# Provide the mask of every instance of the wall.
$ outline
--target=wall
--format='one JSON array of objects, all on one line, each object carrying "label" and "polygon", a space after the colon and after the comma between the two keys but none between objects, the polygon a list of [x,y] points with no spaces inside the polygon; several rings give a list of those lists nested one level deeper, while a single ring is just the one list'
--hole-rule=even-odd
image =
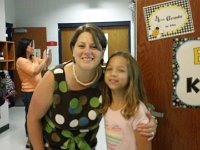
[{"label": "wall", "polygon": [[15,0],[5,0],[5,15],[6,21],[7,23],[11,23],[15,24]]},{"label": "wall", "polygon": [[[5,2],[4,0],[0,0],[0,41],[4,41],[6,40],[5,35],[6,31],[5,24]],[[8,108],[8,104],[6,101],[0,108],[0,132],[2,128],[3,127],[9,123],[9,115]]]},{"label": "wall", "polygon": [[6,40],[5,35],[6,31],[5,26],[5,0],[0,0],[0,15],[1,13],[0,18],[0,39],[1,41],[5,41]]},{"label": "wall", "polygon": [[[17,0],[17,3],[14,4],[15,14],[15,19],[13,19],[14,27],[47,27],[47,41],[58,41],[58,23],[69,23],[92,22],[101,22],[122,21],[131,21],[132,17],[132,14],[128,7],[129,3],[128,0],[100,0],[102,1],[96,0],[57,0],[59,1],[51,0]],[[57,64],[59,60],[58,51],[58,46],[54,47],[50,47],[53,51],[53,56],[52,65]],[[131,51],[134,56],[134,27],[132,22],[131,31]],[[13,7],[14,0],[9,0],[10,2],[6,2],[6,12]],[[6,22],[7,20],[11,21],[13,17],[13,14],[7,14],[6,17]]]}]

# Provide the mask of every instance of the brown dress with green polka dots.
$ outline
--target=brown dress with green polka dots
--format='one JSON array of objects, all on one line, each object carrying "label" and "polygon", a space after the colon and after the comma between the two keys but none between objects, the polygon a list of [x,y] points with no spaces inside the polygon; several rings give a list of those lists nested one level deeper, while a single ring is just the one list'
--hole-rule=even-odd
[{"label": "brown dress with green polka dots", "polygon": [[43,128],[43,132],[45,144],[47,147],[51,147],[54,150],[64,149],[71,150],[90,150],[95,147],[97,142],[96,135],[99,127],[99,123],[102,117],[98,110],[101,104],[101,92],[99,88],[100,83],[103,79],[103,73],[99,82],[95,85],[86,89],[79,91],[75,91],[69,90],[65,78],[65,73],[63,68],[68,63],[64,63],[55,67],[51,71],[53,72],[55,79],[55,88],[53,96],[54,102],[42,120]]}]

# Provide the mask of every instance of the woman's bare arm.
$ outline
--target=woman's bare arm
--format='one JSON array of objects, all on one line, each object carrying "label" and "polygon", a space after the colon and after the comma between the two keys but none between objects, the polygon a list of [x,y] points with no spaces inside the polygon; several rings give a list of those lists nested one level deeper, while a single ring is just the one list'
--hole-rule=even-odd
[{"label": "woman's bare arm", "polygon": [[34,150],[44,150],[43,136],[42,133],[41,119],[47,112],[53,101],[53,97],[52,99],[54,88],[54,77],[53,75],[49,70],[44,76],[40,82],[37,86],[33,94],[29,108],[28,115],[28,127],[29,137]]}]

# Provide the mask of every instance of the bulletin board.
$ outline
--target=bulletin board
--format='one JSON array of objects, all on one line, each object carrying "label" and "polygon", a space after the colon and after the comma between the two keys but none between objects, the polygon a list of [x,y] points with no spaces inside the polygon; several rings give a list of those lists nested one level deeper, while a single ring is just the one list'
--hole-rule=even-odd
[{"label": "bulletin board", "polygon": [[195,107],[200,107],[200,37],[198,38],[178,38],[174,39],[173,44],[173,66],[172,64],[173,72],[173,81],[172,79],[173,85],[173,96],[172,98],[173,102],[173,106],[185,108],[192,107],[197,108]]}]

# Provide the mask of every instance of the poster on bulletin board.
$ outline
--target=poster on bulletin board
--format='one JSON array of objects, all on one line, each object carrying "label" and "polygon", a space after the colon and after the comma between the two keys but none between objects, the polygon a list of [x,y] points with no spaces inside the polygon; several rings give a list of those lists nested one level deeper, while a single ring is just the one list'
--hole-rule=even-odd
[{"label": "poster on bulletin board", "polygon": [[34,49],[34,56],[39,58],[43,58],[41,56],[41,49]]},{"label": "poster on bulletin board", "polygon": [[149,6],[143,8],[146,26],[147,33],[147,37],[149,41],[161,39],[170,37],[175,36],[177,36],[194,32],[194,28],[191,10],[189,0],[171,0],[173,1],[169,1]]},{"label": "poster on bulletin board", "polygon": [[173,79],[172,77],[173,91],[172,102],[173,106],[177,107],[186,108],[200,108],[200,37],[196,38],[186,38],[180,39],[178,38],[174,39],[173,44],[173,57],[172,65]]}]

